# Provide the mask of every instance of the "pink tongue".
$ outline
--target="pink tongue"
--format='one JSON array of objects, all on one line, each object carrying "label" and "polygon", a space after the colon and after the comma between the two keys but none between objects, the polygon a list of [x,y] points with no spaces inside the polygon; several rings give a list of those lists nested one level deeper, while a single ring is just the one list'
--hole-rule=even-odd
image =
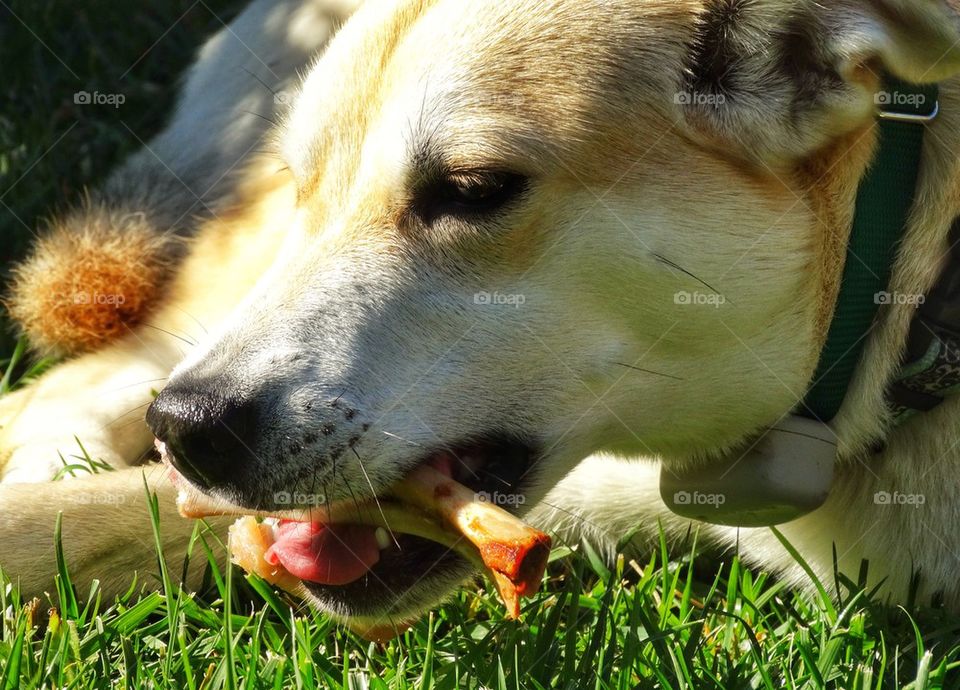
[{"label": "pink tongue", "polygon": [[366,574],[379,560],[380,552],[373,527],[353,525],[325,525],[306,522],[282,521],[277,529],[275,542],[263,556],[272,565],[281,565],[294,576],[306,581],[335,586],[349,584]]}]

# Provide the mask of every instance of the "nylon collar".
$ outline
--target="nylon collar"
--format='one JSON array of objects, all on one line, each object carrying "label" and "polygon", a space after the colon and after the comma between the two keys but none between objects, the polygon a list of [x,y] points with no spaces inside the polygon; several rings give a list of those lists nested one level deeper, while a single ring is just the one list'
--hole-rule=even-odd
[{"label": "nylon collar", "polygon": [[926,124],[933,120],[939,111],[937,86],[919,86],[888,79],[884,91],[877,94],[879,139],[877,153],[858,191],[856,207],[838,299],[814,380],[798,413],[828,423],[839,411],[880,308],[894,299],[888,288],[898,248],[905,234],[917,189]]}]

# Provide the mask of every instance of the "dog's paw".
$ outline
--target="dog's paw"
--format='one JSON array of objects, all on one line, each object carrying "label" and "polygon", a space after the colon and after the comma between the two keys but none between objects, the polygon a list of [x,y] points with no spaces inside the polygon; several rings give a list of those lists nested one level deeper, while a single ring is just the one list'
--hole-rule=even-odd
[{"label": "dog's paw", "polygon": [[112,455],[109,450],[84,443],[77,438],[54,440],[27,444],[7,452],[3,466],[0,470],[0,484],[35,483],[61,479],[87,477],[102,470],[122,466],[122,460]]},{"label": "dog's paw", "polygon": [[117,466],[123,460],[111,449],[102,436],[63,406],[34,401],[31,388],[0,397],[0,483],[4,484],[48,481],[63,477],[87,476],[106,465]]},{"label": "dog's paw", "polygon": [[85,444],[75,438],[58,441],[52,440],[26,444],[11,450],[4,449],[3,466],[0,470],[0,484],[34,483],[43,482],[64,478],[87,477],[103,469],[119,466],[121,463],[106,450]]}]

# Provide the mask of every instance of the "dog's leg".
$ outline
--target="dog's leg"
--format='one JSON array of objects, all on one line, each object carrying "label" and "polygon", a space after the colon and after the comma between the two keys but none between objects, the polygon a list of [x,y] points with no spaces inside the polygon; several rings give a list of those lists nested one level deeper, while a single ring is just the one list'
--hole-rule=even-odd
[{"label": "dog's leg", "polygon": [[[94,580],[99,580],[102,590],[107,597],[123,592],[131,585],[135,573],[141,583],[156,584],[159,571],[146,487],[157,494],[161,543],[171,579],[176,583],[181,579],[185,556],[195,524],[180,517],[174,506],[174,491],[161,467],[153,466],[142,471],[138,469],[104,473],[84,479],[35,485],[0,485],[0,529],[4,547],[0,556],[0,569],[18,585],[25,598],[53,592],[57,565],[54,539],[57,513],[62,513],[62,541],[64,558],[79,594],[86,595]],[[199,544],[192,554],[186,585],[196,586],[207,559]],[[228,519],[208,520],[209,526],[220,539],[225,536]],[[224,551],[211,544],[212,550],[219,558],[224,556]]]},{"label": "dog's leg", "polygon": [[[952,490],[958,454],[954,437],[929,430],[947,427],[957,415],[960,400],[951,400],[895,437],[883,455],[839,467],[833,491],[823,508],[778,528],[829,592],[835,593],[835,558],[840,572],[855,583],[863,561],[869,563],[867,587],[881,586],[882,594],[900,602],[908,600],[914,574],[918,576],[917,602],[926,603],[938,596],[950,609],[960,608],[960,584],[955,574],[960,560],[960,539],[955,528],[958,505]],[[628,533],[634,534],[626,552],[656,546],[661,528],[670,544],[679,544],[696,531],[699,550],[738,551],[746,563],[774,572],[793,586],[811,590],[815,587],[806,571],[769,528],[737,529],[706,524],[673,515],[659,496],[659,464],[651,460],[626,460],[599,455],[588,458],[549,493],[530,515],[531,522],[555,534],[560,542],[574,544],[586,540],[611,559],[620,540]]]},{"label": "dog's leg", "polygon": [[[273,179],[276,189],[254,192],[257,203],[242,211],[214,220],[203,229],[171,289],[170,304],[157,313],[156,320],[165,330],[142,327],[119,342],[61,365],[24,390],[0,399],[0,449],[7,464],[0,488],[0,528],[4,536],[0,565],[8,576],[17,579],[29,595],[49,590],[56,570],[52,541],[57,515],[62,510],[65,559],[82,594],[93,579],[99,579],[108,598],[129,586],[132,571],[155,573],[155,556],[141,470],[129,469],[80,477],[70,481],[46,482],[61,466],[59,454],[75,452],[78,436],[91,456],[122,466],[134,462],[150,449],[151,437],[142,419],[146,406],[189,344],[179,339],[199,336],[203,326],[211,329],[249,289],[270,262],[293,206],[293,191],[283,178]],[[173,490],[160,467],[146,468],[154,489],[160,493],[163,548],[173,573],[178,574],[194,523],[175,514]],[[215,521],[211,526],[224,539],[227,521]]]},{"label": "dog's leg", "polygon": [[668,510],[660,497],[659,488],[660,464],[654,460],[646,458],[624,459],[598,454],[584,460],[548,494],[546,498],[532,510],[529,519],[538,526],[555,535],[560,542],[573,545],[585,540],[609,558],[615,557],[618,545],[627,533],[634,534],[627,551],[657,544],[661,528],[670,543],[681,541],[693,530],[699,530],[701,544],[724,545],[736,542],[736,529],[697,523],[677,516]]}]

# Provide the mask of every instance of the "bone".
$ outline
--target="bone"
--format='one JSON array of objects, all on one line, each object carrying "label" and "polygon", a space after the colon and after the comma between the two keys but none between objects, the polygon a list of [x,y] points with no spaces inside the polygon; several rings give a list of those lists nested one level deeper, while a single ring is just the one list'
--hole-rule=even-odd
[{"label": "bone", "polygon": [[[529,596],[538,590],[549,557],[551,542],[550,537],[525,523],[517,517],[479,496],[475,492],[429,466],[423,465],[392,489],[392,493],[405,502],[417,506],[430,513],[462,535],[476,547],[486,567],[495,575],[494,579],[511,613],[515,615],[518,611],[516,597]],[[504,592],[508,582],[514,591]]]}]

